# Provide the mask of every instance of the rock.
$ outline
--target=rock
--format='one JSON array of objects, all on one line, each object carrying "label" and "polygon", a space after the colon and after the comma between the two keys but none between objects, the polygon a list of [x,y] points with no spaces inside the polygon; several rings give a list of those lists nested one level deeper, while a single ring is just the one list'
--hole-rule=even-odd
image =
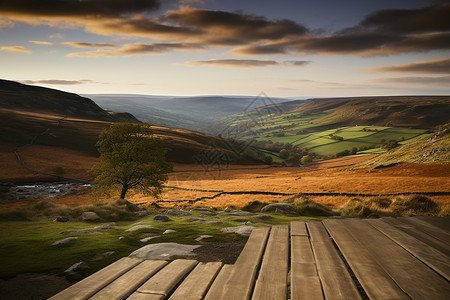
[{"label": "rock", "polygon": [[173,256],[188,256],[192,255],[193,250],[202,246],[200,245],[186,245],[175,243],[158,243],[156,244],[150,244],[138,249],[130,254],[129,257],[144,259],[152,260],[156,260],[160,259],[165,260],[169,260]]},{"label": "rock", "polygon": [[199,218],[191,218],[187,220],[189,221],[187,222],[201,222],[206,220]]},{"label": "rock", "polygon": [[205,220],[203,221],[199,221],[202,223],[209,224],[218,225],[222,225],[225,223],[221,221],[209,221]]},{"label": "rock", "polygon": [[143,229],[150,229],[155,228],[151,225],[136,225],[126,230],[126,232],[131,232]]},{"label": "rock", "polygon": [[253,216],[257,214],[255,214],[250,212],[237,210],[234,210],[230,211],[223,211],[219,212],[219,215],[224,216]]},{"label": "rock", "polygon": [[218,213],[212,212],[204,212],[199,216],[216,216],[217,214]]},{"label": "rock", "polygon": [[152,222],[150,221],[141,221],[143,222],[138,222],[131,225],[132,226],[140,225],[145,224],[152,224]]},{"label": "rock", "polygon": [[215,237],[211,235],[202,235],[197,238],[195,240],[199,242],[204,239],[209,238]]},{"label": "rock", "polygon": [[114,221],[113,223],[109,223],[100,225],[99,226],[95,226],[94,229],[101,230],[105,230],[114,229],[117,225]]},{"label": "rock", "polygon": [[141,242],[147,242],[152,239],[160,237],[159,235],[155,235],[157,236],[152,236],[140,239]]},{"label": "rock", "polygon": [[258,214],[252,217],[258,219],[263,220],[268,220],[272,218],[270,215],[264,214]]},{"label": "rock", "polygon": [[78,229],[76,230],[70,230],[59,233],[62,234],[73,233],[78,234],[102,234],[102,233],[98,231],[94,231],[91,229]]},{"label": "rock", "polygon": [[71,267],[64,271],[66,273],[68,273],[77,272],[77,271],[89,269],[89,266],[84,262],[80,262],[73,264]]},{"label": "rock", "polygon": [[141,210],[134,213],[137,217],[144,217],[148,215],[150,213],[146,210]]},{"label": "rock", "polygon": [[168,229],[164,231],[163,234],[168,234],[178,232],[176,230]]},{"label": "rock", "polygon": [[125,237],[122,236],[117,239],[121,240],[125,238]]},{"label": "rock", "polygon": [[117,253],[114,251],[109,251],[107,252],[102,253],[95,255],[92,259],[92,261],[96,261],[101,260],[105,258],[113,255]]},{"label": "rock", "polygon": [[64,245],[69,244],[69,243],[78,239],[78,237],[67,237],[67,238],[59,240],[53,243],[52,246]]},{"label": "rock", "polygon": [[221,231],[227,233],[237,233],[237,234],[245,236],[249,236],[254,228],[255,228],[254,226],[242,225],[239,226],[222,228]]},{"label": "rock", "polygon": [[274,203],[266,206],[261,209],[261,212],[273,212],[286,215],[298,215],[298,213],[291,207],[289,203]]},{"label": "rock", "polygon": [[58,216],[52,221],[57,222],[67,222],[70,220],[66,217],[64,216]]},{"label": "rock", "polygon": [[191,216],[191,213],[190,213],[186,211],[173,209],[169,209],[165,211],[163,211],[163,212],[169,215],[174,216],[179,216],[177,217],[186,216]]},{"label": "rock", "polygon": [[157,215],[152,219],[155,221],[163,222],[167,222],[174,221],[168,217],[164,215]]},{"label": "rock", "polygon": [[82,221],[90,222],[91,221],[96,221],[100,219],[100,217],[94,212],[83,212],[82,217]]},{"label": "rock", "polygon": [[248,222],[249,220],[250,219],[239,217],[234,217],[229,219],[232,221],[237,222]]}]

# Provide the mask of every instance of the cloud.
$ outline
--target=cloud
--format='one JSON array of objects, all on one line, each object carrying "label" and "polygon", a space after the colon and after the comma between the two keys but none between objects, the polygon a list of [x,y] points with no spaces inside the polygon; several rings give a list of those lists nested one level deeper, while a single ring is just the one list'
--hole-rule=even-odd
[{"label": "cloud", "polygon": [[[374,12],[352,27],[329,34],[321,34],[316,31],[311,31],[303,25],[288,19],[272,20],[263,16],[237,12],[203,9],[181,6],[174,10],[169,10],[157,16],[150,16],[148,12],[155,12],[160,6],[160,0],[91,0],[77,1],[47,0],[43,1],[27,0],[5,0],[0,2],[0,15],[12,20],[34,24],[41,24],[63,28],[84,28],[87,32],[109,36],[145,37],[157,40],[162,43],[203,45],[203,47],[213,47],[230,48],[229,53],[234,55],[299,54],[377,56],[413,52],[425,52],[450,49],[450,2],[419,9],[403,10],[383,10]],[[114,52],[101,52],[77,54],[71,56],[113,56],[117,54],[134,52],[128,49],[118,50]],[[151,49],[142,52],[153,53],[165,52]],[[182,0],[186,3],[199,3],[204,1]]]},{"label": "cloud", "polygon": [[373,73],[380,73],[384,72],[393,73],[404,73],[437,74],[450,74],[450,59],[435,59],[437,60],[422,61],[408,64],[404,64],[389,66],[366,69],[366,71]]},{"label": "cloud", "polygon": [[2,46],[4,47],[0,47],[1,52],[2,51],[15,52],[29,53],[31,53],[33,52],[29,50],[22,46]]},{"label": "cloud", "polygon": [[43,41],[35,41],[29,40],[30,43],[38,44],[39,45],[43,45],[52,46],[55,45],[51,42]]},{"label": "cloud", "polygon": [[214,59],[216,60],[196,61],[186,62],[185,65],[196,66],[211,66],[239,68],[258,67],[263,67],[268,66],[279,65],[279,63],[273,60],[255,60],[233,59]]},{"label": "cloud", "polygon": [[100,43],[96,43],[78,42],[64,42],[60,44],[71,46],[78,48],[116,48],[117,46],[112,44]]},{"label": "cloud", "polygon": [[263,60],[241,59],[212,59],[214,60],[194,61],[186,62],[185,65],[194,66],[211,66],[220,67],[243,68],[262,67],[271,66],[304,66],[310,63],[309,61],[288,61],[280,62],[272,60]]},{"label": "cloud", "polygon": [[429,87],[433,87],[448,88],[450,85],[450,76],[432,77],[417,77],[414,76],[410,77],[399,77],[379,78],[370,80],[369,83],[387,85],[391,86],[406,85],[416,88]]},{"label": "cloud", "polygon": [[50,79],[52,80],[26,80],[18,81],[24,84],[40,84],[59,85],[76,85],[80,84],[99,83],[91,80],[56,80]]},{"label": "cloud", "polygon": [[91,0],[78,1],[44,0],[40,1],[32,0],[2,0],[0,3],[0,12],[10,15],[43,17],[41,16],[54,17],[68,17],[79,16],[86,17],[86,16],[98,18],[107,17],[116,17],[123,16],[128,14],[148,12],[157,10],[160,6],[160,1],[156,0]]},{"label": "cloud", "polygon": [[62,39],[64,38],[62,34],[58,33],[54,33],[56,34],[53,34],[49,36],[49,39],[55,39],[53,38]]},{"label": "cloud", "polygon": [[173,50],[201,50],[204,48],[202,46],[193,44],[171,43],[162,43],[146,44],[139,43],[135,44],[126,44],[119,49],[115,50],[100,50],[84,52],[70,53],[65,56],[70,57],[108,57],[121,56],[140,55],[157,54],[161,54]]}]

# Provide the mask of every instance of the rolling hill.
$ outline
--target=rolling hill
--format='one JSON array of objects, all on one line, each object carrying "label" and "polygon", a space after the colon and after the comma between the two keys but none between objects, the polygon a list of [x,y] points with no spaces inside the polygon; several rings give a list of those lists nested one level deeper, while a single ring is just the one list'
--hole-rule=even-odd
[{"label": "rolling hill", "polygon": [[234,96],[211,96],[181,97],[165,96],[113,94],[93,94],[84,96],[92,99],[104,109],[116,111],[125,111],[135,115],[138,119],[154,125],[163,126],[193,130],[208,133],[215,133],[220,129],[216,123],[219,119],[236,114],[264,106],[282,103],[290,100],[285,98],[269,98],[265,96],[256,97]]},{"label": "rolling hill", "polygon": [[[102,109],[91,100],[77,95],[56,90],[26,85],[10,81],[2,80],[0,84],[0,125],[2,129],[0,133],[0,149],[2,144],[15,145],[37,144],[82,151],[90,155],[97,155],[95,144],[101,131],[107,128],[113,122],[123,121],[130,122],[140,122],[134,116],[128,113],[109,113]],[[154,133],[161,138],[166,149],[168,159],[175,162],[188,163],[202,162],[208,153],[210,164],[215,162],[210,160],[226,159],[230,163],[254,163],[258,161],[257,155],[242,152],[237,143],[233,143],[221,138],[192,131],[159,126],[154,128]]]},{"label": "rolling hill", "polygon": [[401,143],[406,143],[426,133],[437,125],[448,123],[450,114],[450,96],[397,96],[395,97],[367,97],[345,98],[313,99],[301,101],[294,101],[255,109],[244,114],[234,115],[222,120],[223,124],[230,124],[234,132],[240,132],[239,138],[242,139],[263,141],[295,145],[320,155],[330,155],[355,148],[371,148],[380,146],[389,141],[395,140]]}]

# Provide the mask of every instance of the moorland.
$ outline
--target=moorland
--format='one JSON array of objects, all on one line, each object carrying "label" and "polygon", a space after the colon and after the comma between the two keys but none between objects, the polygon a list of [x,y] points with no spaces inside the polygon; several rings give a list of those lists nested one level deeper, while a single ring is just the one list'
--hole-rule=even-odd
[{"label": "moorland", "polygon": [[[245,223],[257,226],[287,223],[291,220],[317,219],[333,216],[379,217],[422,214],[446,216],[450,210],[450,125],[450,96],[414,96],[305,99],[270,99],[266,97],[203,97],[193,98],[96,95],[97,103],[84,96],[4,80],[0,80],[0,159],[2,171],[0,175],[0,224],[2,279],[9,279],[24,273],[63,275],[70,280],[78,280],[147,243],[172,242],[202,245],[210,253],[202,258],[206,260],[232,260],[223,249],[223,245],[234,249],[231,253],[238,254],[246,238],[236,234],[225,234],[220,229]],[[87,172],[98,159],[95,143],[100,132],[115,122],[132,122],[150,121],[155,135],[161,138],[169,161],[174,162],[174,169],[159,199],[132,192],[125,201],[92,193],[88,184],[94,179]],[[68,194],[56,193],[44,199],[21,197],[11,191],[22,186],[37,185],[44,182],[64,182],[70,185]],[[295,211],[295,215],[269,213],[271,219],[261,220],[253,216],[242,217],[220,215],[220,211],[245,210],[257,215],[263,205],[287,201]],[[173,221],[169,224],[153,222],[153,217],[168,210],[187,211],[200,208],[207,209],[208,215],[200,210],[189,212],[190,216],[170,216]],[[72,230],[88,230],[71,244],[54,248],[50,245],[58,239],[73,236]],[[77,261],[88,261],[89,269],[69,275],[63,271]],[[155,228],[133,232],[125,232],[137,222],[147,222]],[[101,218],[92,224],[83,220],[82,214],[94,210]],[[113,230],[92,234],[94,226],[114,222]],[[91,260],[95,255],[113,251],[113,255],[100,260]],[[66,223],[53,222],[56,216],[65,216],[71,221]],[[204,234],[213,236],[206,243],[195,239]],[[190,222],[191,217],[219,223]],[[152,235],[161,236],[143,243],[139,240]],[[166,229],[177,230],[174,235],[162,235]],[[192,109],[180,109],[185,104]]]}]

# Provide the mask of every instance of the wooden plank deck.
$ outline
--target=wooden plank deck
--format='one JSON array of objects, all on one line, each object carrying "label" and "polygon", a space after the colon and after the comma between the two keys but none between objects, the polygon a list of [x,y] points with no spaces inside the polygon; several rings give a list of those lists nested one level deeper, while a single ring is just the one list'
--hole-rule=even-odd
[{"label": "wooden plank deck", "polygon": [[253,231],[235,264],[226,266],[219,262],[203,263],[188,259],[178,259],[172,262],[144,260],[129,258],[124,258],[103,269],[54,296],[50,299],[181,299],[185,300],[202,299],[214,300],[219,299],[252,299],[256,300],[275,299],[450,299],[450,258],[449,254],[450,236],[450,218],[420,217],[405,218],[387,218],[364,220],[351,218],[343,219],[327,219],[321,222],[306,222],[295,221],[289,226],[258,227]]}]

